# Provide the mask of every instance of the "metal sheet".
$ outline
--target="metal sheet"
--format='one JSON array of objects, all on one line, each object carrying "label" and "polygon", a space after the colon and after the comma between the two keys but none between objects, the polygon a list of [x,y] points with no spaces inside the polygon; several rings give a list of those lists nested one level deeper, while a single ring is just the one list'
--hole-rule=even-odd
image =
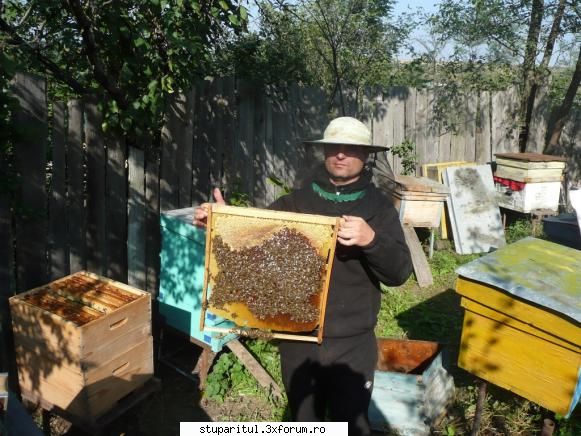
[{"label": "metal sheet", "polygon": [[501,247],[505,245],[504,232],[494,186],[490,165],[479,165],[468,167],[448,167],[444,173],[444,181],[450,188],[450,196],[448,200],[448,208],[453,232],[455,248],[458,253],[464,254],[488,252],[492,249]]},{"label": "metal sheet", "polygon": [[494,286],[518,297],[563,314],[581,323],[581,251],[543,240],[532,238],[525,238],[458,268],[456,272],[463,277]]}]

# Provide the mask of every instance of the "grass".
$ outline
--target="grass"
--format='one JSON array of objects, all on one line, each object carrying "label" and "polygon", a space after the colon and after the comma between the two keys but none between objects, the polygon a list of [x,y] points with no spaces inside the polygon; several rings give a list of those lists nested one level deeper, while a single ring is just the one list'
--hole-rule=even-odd
[{"label": "grass", "polygon": [[[438,435],[462,435],[470,433],[475,411],[479,379],[455,366],[460,343],[463,315],[459,298],[454,289],[456,267],[480,257],[480,255],[458,255],[451,248],[435,252],[433,258],[429,260],[434,279],[434,285],[421,290],[412,276],[403,286],[396,288],[383,287],[376,336],[437,341],[445,346],[456,387],[456,395],[448,414],[433,432]],[[499,387],[488,383],[488,392],[484,406],[480,435],[529,435],[538,434],[547,411],[538,406]],[[284,402],[278,403],[269,398],[245,369],[237,366],[223,355],[218,362],[218,375],[211,374],[207,382],[214,376],[219,382],[229,378],[228,386],[221,398],[208,398],[209,401],[240,401],[240,397],[257,396],[271,406],[270,419],[276,421],[288,419]],[[248,340],[247,345],[260,362],[281,386],[279,357],[275,346],[259,340]],[[558,427],[554,434],[558,436],[572,436],[581,434],[581,411],[577,411],[568,421],[561,417],[556,418]],[[507,244],[532,235],[533,229],[529,221],[517,220],[506,229]],[[256,416],[232,415],[228,417],[234,420],[255,420]],[[228,360],[229,371],[220,370],[221,359]]]}]

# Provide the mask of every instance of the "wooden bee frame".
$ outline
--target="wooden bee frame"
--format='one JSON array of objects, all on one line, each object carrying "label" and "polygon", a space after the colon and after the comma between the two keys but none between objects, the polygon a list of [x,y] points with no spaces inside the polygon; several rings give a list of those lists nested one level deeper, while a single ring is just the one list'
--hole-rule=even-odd
[{"label": "wooden bee frame", "polygon": [[[340,218],[316,215],[275,211],[252,208],[245,208],[212,204],[208,212],[205,254],[205,268],[200,325],[201,330],[248,335],[250,329],[259,333],[259,337],[317,342],[322,343],[326,303]],[[282,314],[277,320],[273,317],[261,319],[254,315],[243,302],[226,303],[222,309],[208,304],[208,291],[215,283],[215,279],[220,271],[213,250],[215,238],[219,235],[225,243],[234,250],[256,246],[284,228],[293,229],[305,236],[324,262],[320,290],[313,303],[313,307],[318,307],[319,318],[313,322],[297,322]],[[238,328],[225,328],[205,325],[206,310],[234,322]],[[307,332],[317,329],[317,336],[306,334],[298,334],[298,332]]]}]

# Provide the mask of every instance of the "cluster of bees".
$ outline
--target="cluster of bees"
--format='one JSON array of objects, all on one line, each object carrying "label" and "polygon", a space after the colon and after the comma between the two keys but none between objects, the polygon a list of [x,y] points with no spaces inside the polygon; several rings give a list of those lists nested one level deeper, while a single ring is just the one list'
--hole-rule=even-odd
[{"label": "cluster of bees", "polygon": [[261,320],[266,320],[285,315],[293,321],[300,323],[309,323],[317,320],[319,316],[318,300],[312,298],[321,291],[325,262],[311,244],[307,237],[295,230],[284,227],[259,245],[235,250],[226,244],[218,234],[213,240],[213,252],[219,269],[209,302],[212,306],[223,309],[226,303],[244,303],[255,317]]}]

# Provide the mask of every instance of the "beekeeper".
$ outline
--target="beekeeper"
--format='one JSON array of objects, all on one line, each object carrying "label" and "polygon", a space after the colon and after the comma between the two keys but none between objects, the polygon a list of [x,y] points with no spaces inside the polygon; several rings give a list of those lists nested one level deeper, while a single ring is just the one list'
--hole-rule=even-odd
[{"label": "beekeeper", "polygon": [[[368,435],[370,431],[367,413],[373,387],[375,365],[377,361],[377,345],[374,331],[380,306],[380,282],[390,286],[400,285],[409,277],[412,267],[410,255],[396,210],[389,199],[372,182],[372,168],[370,156],[379,151],[385,151],[384,147],[372,144],[370,131],[361,121],[350,117],[339,117],[330,122],[324,133],[323,139],[304,142],[309,146],[320,146],[324,148],[324,162],[316,167],[301,188],[276,200],[268,209],[341,217],[324,321],[324,339],[320,345],[311,342],[283,341],[279,344],[283,381],[287,394],[292,418],[296,421],[348,421],[350,435]],[[204,206],[195,209],[194,220],[195,225],[204,225],[208,214]],[[214,192],[215,200],[220,203],[225,202],[217,188]]]}]

